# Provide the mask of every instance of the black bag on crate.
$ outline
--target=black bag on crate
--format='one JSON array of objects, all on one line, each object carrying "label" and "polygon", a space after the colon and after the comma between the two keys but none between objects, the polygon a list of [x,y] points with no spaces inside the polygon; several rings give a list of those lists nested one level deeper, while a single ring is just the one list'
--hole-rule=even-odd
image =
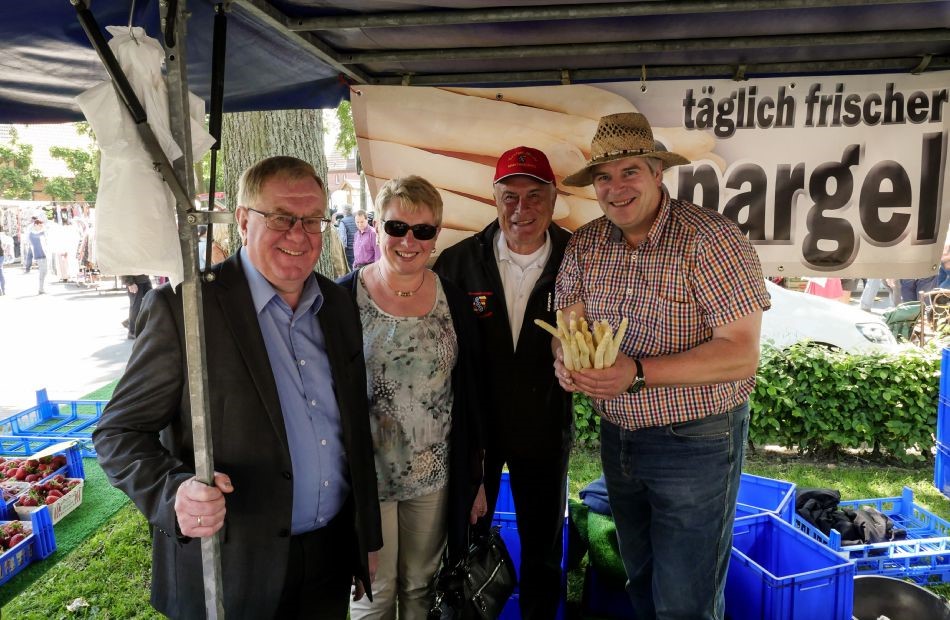
[{"label": "black bag on crate", "polygon": [[447,555],[443,555],[443,562],[434,579],[435,602],[428,615],[428,620],[494,620],[499,616],[515,588],[517,580],[513,562],[496,525],[486,533],[473,534],[465,557],[452,567],[447,564]]}]

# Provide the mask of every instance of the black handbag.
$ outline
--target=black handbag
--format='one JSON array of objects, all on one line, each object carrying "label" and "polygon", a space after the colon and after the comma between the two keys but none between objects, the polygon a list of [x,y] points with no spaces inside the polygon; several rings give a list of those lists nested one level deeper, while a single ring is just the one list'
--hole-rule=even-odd
[{"label": "black handbag", "polygon": [[443,555],[443,562],[434,579],[435,602],[428,615],[428,620],[494,620],[499,616],[515,588],[517,581],[514,564],[500,535],[499,528],[495,525],[487,533],[473,534],[465,557],[453,566],[447,564],[447,555]]}]

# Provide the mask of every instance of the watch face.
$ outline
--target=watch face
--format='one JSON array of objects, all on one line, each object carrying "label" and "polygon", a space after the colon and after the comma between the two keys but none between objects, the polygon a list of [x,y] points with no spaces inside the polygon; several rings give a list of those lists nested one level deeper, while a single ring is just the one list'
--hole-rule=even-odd
[{"label": "watch face", "polygon": [[634,394],[640,391],[640,389],[644,386],[645,382],[642,377],[636,377],[626,391],[629,394]]}]

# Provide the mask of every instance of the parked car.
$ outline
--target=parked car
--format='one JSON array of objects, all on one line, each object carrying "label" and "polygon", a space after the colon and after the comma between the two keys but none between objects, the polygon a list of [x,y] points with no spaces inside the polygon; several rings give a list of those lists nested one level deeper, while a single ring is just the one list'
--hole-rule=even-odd
[{"label": "parked car", "polygon": [[762,343],[770,343],[780,348],[788,346],[802,340],[808,340],[820,345],[841,349],[848,352],[892,351],[898,349],[899,345],[883,320],[877,315],[837,301],[785,289],[767,280],[766,287],[771,296],[772,308],[763,314],[761,337]]}]

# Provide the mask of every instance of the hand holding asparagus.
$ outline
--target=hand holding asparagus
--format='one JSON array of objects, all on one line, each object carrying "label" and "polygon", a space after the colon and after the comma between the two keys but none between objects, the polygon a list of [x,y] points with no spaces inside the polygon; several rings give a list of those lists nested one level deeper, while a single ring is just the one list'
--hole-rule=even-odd
[{"label": "hand holding asparagus", "polygon": [[607,321],[594,321],[592,332],[588,323],[583,317],[578,320],[576,313],[572,311],[566,322],[562,311],[558,310],[556,314],[557,327],[537,318],[534,322],[561,342],[565,367],[570,371],[593,368],[600,369],[611,367],[616,360],[629,320],[624,316],[615,333]]}]

